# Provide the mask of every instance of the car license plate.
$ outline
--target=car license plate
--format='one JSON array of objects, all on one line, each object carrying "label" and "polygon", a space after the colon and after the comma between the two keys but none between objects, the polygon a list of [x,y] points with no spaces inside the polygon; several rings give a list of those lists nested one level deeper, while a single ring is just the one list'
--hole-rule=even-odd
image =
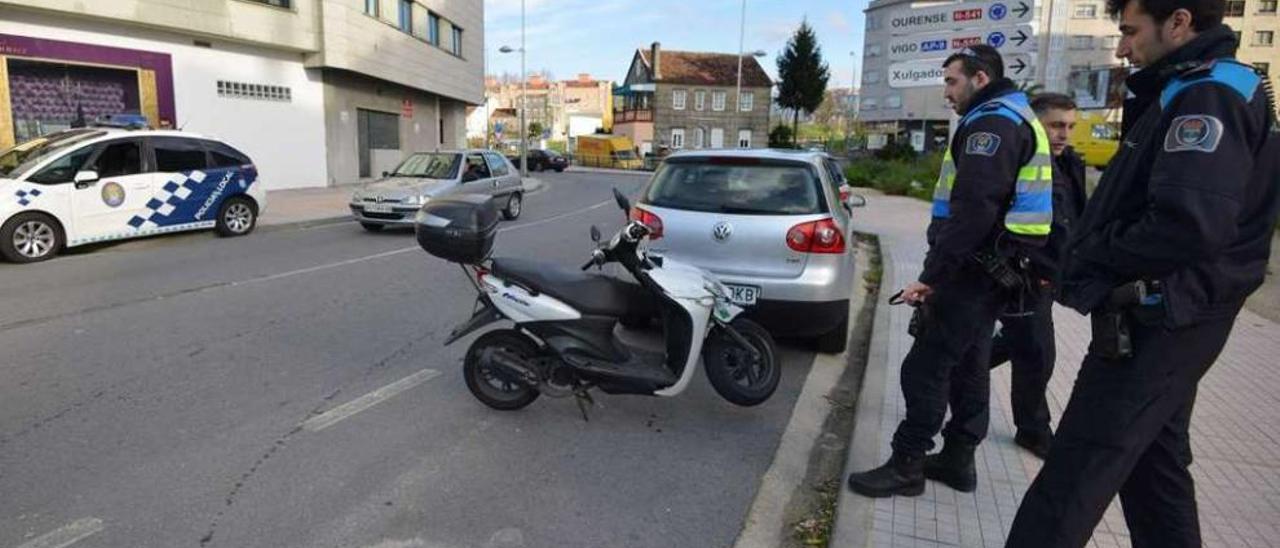
[{"label": "car license plate", "polygon": [[392,213],[392,204],[364,204],[364,211],[367,213]]},{"label": "car license plate", "polygon": [[760,288],[752,286],[745,286],[726,284],[731,292],[731,299],[735,304],[742,305],[755,305],[760,295]]}]

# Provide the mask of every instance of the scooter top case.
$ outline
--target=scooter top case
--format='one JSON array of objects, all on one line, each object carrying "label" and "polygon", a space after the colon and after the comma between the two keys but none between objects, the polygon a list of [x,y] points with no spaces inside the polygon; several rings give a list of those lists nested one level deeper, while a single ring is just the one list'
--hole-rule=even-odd
[{"label": "scooter top case", "polygon": [[479,264],[488,257],[492,249],[499,219],[498,210],[488,195],[462,194],[433,199],[421,208],[415,219],[416,238],[420,246],[431,255],[453,262],[468,264]]}]

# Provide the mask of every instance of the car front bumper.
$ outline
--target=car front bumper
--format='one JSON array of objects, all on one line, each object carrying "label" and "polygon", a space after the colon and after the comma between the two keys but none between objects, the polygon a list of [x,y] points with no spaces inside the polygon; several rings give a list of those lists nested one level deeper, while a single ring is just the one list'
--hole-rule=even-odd
[{"label": "car front bumper", "polygon": [[393,206],[391,213],[374,213],[366,212],[362,204],[349,204],[350,211],[357,222],[393,226],[413,226],[419,206]]}]

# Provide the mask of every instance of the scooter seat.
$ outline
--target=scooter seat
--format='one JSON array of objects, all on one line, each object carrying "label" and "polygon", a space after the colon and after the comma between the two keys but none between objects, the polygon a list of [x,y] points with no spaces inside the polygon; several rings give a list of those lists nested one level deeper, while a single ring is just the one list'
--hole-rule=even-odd
[{"label": "scooter seat", "polygon": [[565,268],[557,264],[533,260],[510,258],[493,258],[491,264],[491,269],[494,275],[531,290],[544,293],[564,302],[585,315],[621,317],[636,303],[643,301],[642,288],[637,284],[628,283],[606,275]]}]

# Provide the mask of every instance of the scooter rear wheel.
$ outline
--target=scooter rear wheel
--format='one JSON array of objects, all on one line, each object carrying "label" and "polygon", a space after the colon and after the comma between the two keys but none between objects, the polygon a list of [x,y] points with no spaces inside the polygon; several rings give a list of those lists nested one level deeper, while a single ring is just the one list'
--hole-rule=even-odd
[{"label": "scooter rear wheel", "polygon": [[774,340],[764,328],[749,320],[738,318],[730,324],[752,347],[759,355],[755,358],[722,328],[714,330],[704,344],[702,353],[706,374],[716,392],[732,403],[742,406],[755,406],[767,401],[774,393],[780,382],[781,370]]},{"label": "scooter rear wheel", "polygon": [[464,377],[468,388],[473,395],[484,404],[494,409],[507,411],[521,409],[536,400],[540,394],[537,390],[523,383],[491,364],[485,362],[482,357],[487,349],[501,349],[527,360],[534,360],[539,352],[536,343],[519,331],[508,329],[502,329],[486,333],[475,340],[468,349],[464,362]]}]

